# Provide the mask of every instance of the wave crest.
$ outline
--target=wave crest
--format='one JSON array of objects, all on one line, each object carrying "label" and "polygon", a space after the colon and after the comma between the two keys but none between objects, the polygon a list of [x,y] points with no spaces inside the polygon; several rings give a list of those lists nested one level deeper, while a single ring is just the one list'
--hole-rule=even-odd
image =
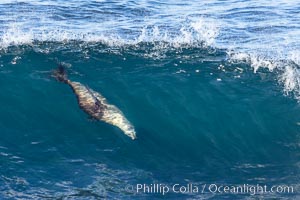
[{"label": "wave crest", "polygon": [[184,24],[180,29],[169,30],[162,26],[154,25],[145,26],[132,37],[129,35],[114,33],[108,33],[104,31],[94,32],[78,30],[79,29],[56,29],[53,27],[43,27],[39,28],[35,27],[31,28],[19,23],[14,23],[7,27],[0,36],[0,48],[6,48],[11,46],[15,46],[27,44],[29,45],[35,42],[64,42],[75,41],[91,43],[102,43],[111,47],[133,46],[142,43],[149,43],[153,44],[155,48],[167,48],[171,47],[175,48],[188,47],[213,46],[215,42],[215,38],[219,35],[219,30],[215,24],[208,20],[201,18],[197,20],[189,20],[183,23]]},{"label": "wave crest", "polygon": [[253,69],[255,74],[260,68],[265,68],[274,73],[277,77],[278,82],[283,86],[284,95],[288,95],[292,94],[297,101],[300,101],[300,73],[299,56],[297,56],[299,52],[290,52],[288,60],[278,59],[269,59],[266,57],[261,56],[257,54],[246,53],[242,52],[228,52],[229,58],[231,62],[237,63],[241,62],[245,62],[250,65]]}]

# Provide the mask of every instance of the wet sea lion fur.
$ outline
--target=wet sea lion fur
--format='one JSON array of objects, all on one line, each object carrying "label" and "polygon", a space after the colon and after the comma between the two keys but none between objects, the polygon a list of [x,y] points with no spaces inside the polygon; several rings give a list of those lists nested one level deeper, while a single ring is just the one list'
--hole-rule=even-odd
[{"label": "wet sea lion fur", "polygon": [[124,115],[121,110],[120,110],[115,106],[107,102],[106,98],[101,95],[101,94],[78,82],[72,81],[68,79],[67,74],[65,67],[61,64],[59,64],[58,68],[53,71],[53,77],[60,82],[68,84],[73,90],[77,97],[80,108],[85,111],[88,115],[97,120],[103,121],[107,123],[115,126],[122,130],[124,133],[132,139],[136,139],[136,133],[134,128],[132,124],[128,121]]}]

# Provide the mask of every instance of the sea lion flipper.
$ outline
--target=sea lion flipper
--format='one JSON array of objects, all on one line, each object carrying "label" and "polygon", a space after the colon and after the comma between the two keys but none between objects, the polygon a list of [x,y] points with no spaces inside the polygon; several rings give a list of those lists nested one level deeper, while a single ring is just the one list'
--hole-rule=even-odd
[{"label": "sea lion flipper", "polygon": [[57,69],[53,70],[52,75],[57,81],[66,83],[68,82],[67,71],[65,67],[60,63],[59,62]]}]

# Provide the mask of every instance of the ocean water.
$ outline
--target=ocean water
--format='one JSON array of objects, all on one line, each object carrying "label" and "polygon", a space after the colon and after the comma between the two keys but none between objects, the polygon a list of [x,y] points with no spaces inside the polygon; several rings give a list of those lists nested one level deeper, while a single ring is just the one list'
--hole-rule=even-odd
[{"label": "ocean water", "polygon": [[[139,1],[73,0],[1,0],[0,5],[0,168],[0,199],[300,199],[300,161],[300,2],[280,0],[275,2],[247,0],[180,1],[170,0]],[[91,120],[79,107],[75,95],[67,85],[58,82],[51,77],[51,71],[57,67],[60,62],[67,68],[69,79],[86,85],[105,96],[109,102],[117,106],[134,126],[137,134],[137,140],[131,140],[117,128],[104,123]],[[255,194],[248,191],[241,194],[214,192],[210,185],[234,186],[243,185],[292,186],[293,192],[263,192]],[[166,194],[137,190],[138,184],[152,185],[159,184],[171,187],[175,184],[182,186],[193,185],[200,188],[198,192],[181,192],[171,191]]]}]

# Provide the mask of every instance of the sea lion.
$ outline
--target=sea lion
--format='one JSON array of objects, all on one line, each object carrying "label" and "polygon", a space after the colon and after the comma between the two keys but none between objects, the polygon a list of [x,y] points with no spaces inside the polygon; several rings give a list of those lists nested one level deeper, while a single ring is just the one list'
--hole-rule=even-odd
[{"label": "sea lion", "polygon": [[104,97],[99,93],[94,91],[88,87],[78,82],[75,82],[68,79],[65,67],[60,63],[58,67],[55,71],[54,69],[52,76],[57,80],[64,83],[68,84],[73,90],[77,97],[78,103],[81,109],[85,111],[88,115],[97,120],[103,121],[107,123],[115,126],[119,128],[128,136],[133,139],[136,139],[136,134],[135,130],[133,126],[126,118],[122,112],[117,107],[113,105],[108,103],[105,97]]}]

